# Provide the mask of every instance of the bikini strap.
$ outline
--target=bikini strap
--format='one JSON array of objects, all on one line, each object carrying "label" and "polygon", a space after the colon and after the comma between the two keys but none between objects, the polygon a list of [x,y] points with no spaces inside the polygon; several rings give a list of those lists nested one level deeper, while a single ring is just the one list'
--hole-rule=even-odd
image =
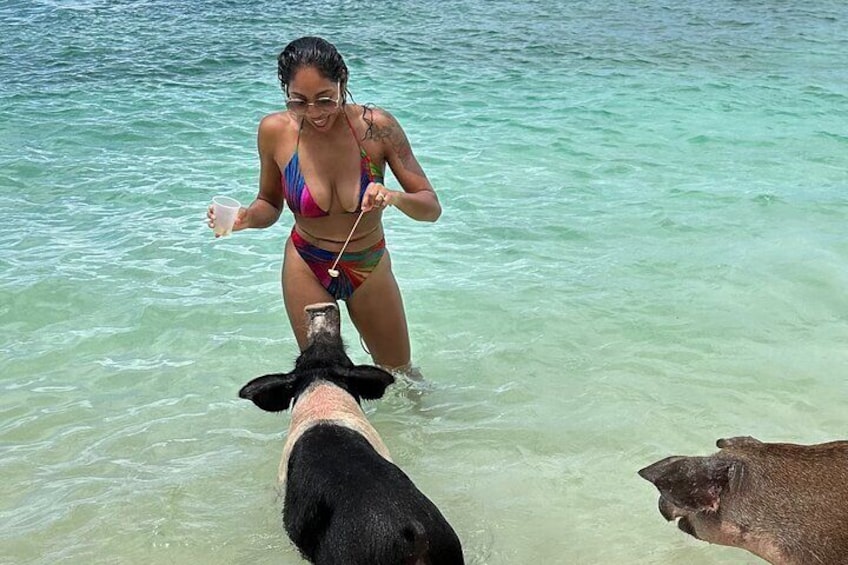
[{"label": "bikini strap", "polygon": [[357,136],[356,131],[346,111],[343,108],[343,113],[345,116],[345,118],[354,138],[357,143],[361,150],[363,148],[362,147]]},{"label": "bikini strap", "polygon": [[360,150],[361,159],[365,161],[364,167],[371,182],[373,182],[376,177],[373,170],[370,157],[358,138],[356,131],[346,111],[343,111],[344,114],[349,127],[356,142]]},{"label": "bikini strap", "polygon": [[299,142],[301,137],[301,133],[303,129],[304,119],[305,121],[305,117],[306,116],[302,117],[299,124],[297,137],[295,150],[295,154],[297,154],[299,149]]}]

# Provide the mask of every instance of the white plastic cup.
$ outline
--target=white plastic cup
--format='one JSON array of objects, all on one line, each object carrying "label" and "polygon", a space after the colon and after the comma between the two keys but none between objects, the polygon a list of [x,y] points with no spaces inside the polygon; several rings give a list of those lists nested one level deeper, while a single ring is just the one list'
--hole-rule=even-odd
[{"label": "white plastic cup", "polygon": [[232,198],[224,196],[215,196],[213,199],[213,212],[215,216],[213,229],[216,236],[225,236],[231,233],[238,212],[241,206],[239,202]]}]

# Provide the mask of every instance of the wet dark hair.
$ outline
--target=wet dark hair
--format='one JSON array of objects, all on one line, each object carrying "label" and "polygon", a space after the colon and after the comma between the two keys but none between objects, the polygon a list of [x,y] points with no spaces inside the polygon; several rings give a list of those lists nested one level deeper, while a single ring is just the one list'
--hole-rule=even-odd
[{"label": "wet dark hair", "polygon": [[[297,71],[305,67],[313,67],[329,80],[346,84],[349,75],[346,64],[334,45],[320,37],[306,36],[295,40],[289,43],[278,56],[278,77],[284,94],[287,94],[289,82]],[[345,87],[344,99],[348,93]]]}]

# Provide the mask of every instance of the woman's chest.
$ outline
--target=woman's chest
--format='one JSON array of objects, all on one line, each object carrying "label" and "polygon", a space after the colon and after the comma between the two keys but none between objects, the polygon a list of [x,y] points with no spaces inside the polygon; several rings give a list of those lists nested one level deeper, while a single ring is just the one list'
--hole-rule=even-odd
[{"label": "woman's chest", "polygon": [[322,209],[329,210],[335,201],[347,210],[354,210],[358,204],[363,190],[373,178],[382,178],[383,158],[377,145],[373,143],[358,143],[352,139],[334,143],[302,143],[296,150],[298,171],[311,196]]}]

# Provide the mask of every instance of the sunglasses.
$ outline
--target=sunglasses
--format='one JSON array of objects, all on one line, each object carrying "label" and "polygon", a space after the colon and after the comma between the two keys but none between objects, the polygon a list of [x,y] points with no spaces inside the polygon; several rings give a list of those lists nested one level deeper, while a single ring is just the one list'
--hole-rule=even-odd
[{"label": "sunglasses", "polygon": [[312,106],[321,113],[329,113],[339,108],[341,99],[340,92],[340,82],[337,87],[338,93],[337,98],[325,97],[321,97],[312,102],[297,98],[287,98],[285,102],[287,109],[297,115],[302,115],[306,114],[310,106]]}]

